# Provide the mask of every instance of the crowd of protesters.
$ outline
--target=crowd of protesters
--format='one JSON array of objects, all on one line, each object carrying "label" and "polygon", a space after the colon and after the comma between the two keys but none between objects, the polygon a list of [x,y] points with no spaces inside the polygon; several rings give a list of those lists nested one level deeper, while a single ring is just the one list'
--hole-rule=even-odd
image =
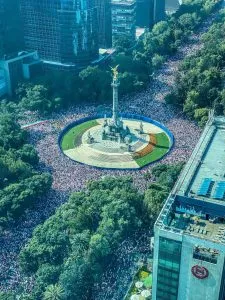
[{"label": "crowd of protesters", "polygon": [[[54,213],[55,209],[67,200],[70,193],[74,191],[78,191],[84,188],[86,183],[90,180],[95,180],[107,175],[120,176],[128,175],[133,177],[134,183],[140,190],[144,191],[148,187],[148,182],[143,175],[151,169],[152,165],[137,171],[113,170],[99,169],[77,163],[64,156],[58,145],[58,136],[61,130],[72,121],[88,116],[95,115],[97,111],[95,105],[75,107],[68,110],[53,114],[47,122],[38,124],[29,128],[30,138],[31,143],[35,145],[40,158],[39,171],[49,171],[53,177],[53,186],[51,191],[42,199],[37,203],[35,209],[27,210],[23,217],[0,237],[0,290],[15,290],[21,283],[28,292],[32,287],[33,283],[33,279],[22,276],[18,265],[17,257],[20,250],[25,244],[31,236],[32,232],[37,225],[41,223]],[[185,55],[191,55],[201,48],[200,36],[207,30],[210,25],[210,21],[201,27],[200,34],[194,34],[189,44],[183,45],[176,55],[167,61],[155,75],[147,90],[131,96],[127,96],[120,100],[119,108],[121,112],[133,113],[149,117],[162,123],[173,133],[175,140],[173,150],[158,163],[172,163],[182,161],[186,161],[190,156],[200,136],[201,132],[197,125],[186,118],[180,110],[169,105],[164,102],[164,97],[170,92],[174,82],[176,72],[179,64]],[[134,253],[140,253],[139,249],[143,242],[141,236],[139,245],[134,245],[132,241],[121,245],[120,254],[112,268],[107,270],[101,284],[95,288],[96,299],[120,299],[119,296],[112,296],[112,286],[114,290],[113,292],[120,296],[120,287],[125,288],[121,285],[123,277],[125,286],[128,286],[132,276],[136,269],[137,259]],[[100,298],[104,294],[110,297]],[[104,107],[110,111],[111,107]],[[146,238],[146,232],[142,235]],[[125,245],[131,245],[130,248]],[[130,253],[127,249],[131,249]]]}]

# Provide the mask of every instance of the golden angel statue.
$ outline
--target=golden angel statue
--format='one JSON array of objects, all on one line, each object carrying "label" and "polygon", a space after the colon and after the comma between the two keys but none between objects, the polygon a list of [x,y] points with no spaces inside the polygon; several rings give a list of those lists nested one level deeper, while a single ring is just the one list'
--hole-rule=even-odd
[{"label": "golden angel statue", "polygon": [[119,65],[117,65],[117,66],[113,68],[112,66],[111,69],[113,73],[113,79],[116,80],[118,79],[118,73],[119,75],[118,69]]}]

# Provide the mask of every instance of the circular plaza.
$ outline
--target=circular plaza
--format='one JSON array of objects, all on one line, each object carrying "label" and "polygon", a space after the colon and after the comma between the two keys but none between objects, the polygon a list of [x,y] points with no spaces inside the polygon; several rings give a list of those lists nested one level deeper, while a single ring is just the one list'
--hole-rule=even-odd
[{"label": "circular plaza", "polygon": [[74,161],[99,168],[114,169],[139,169],[151,163],[159,160],[169,152],[173,144],[173,135],[168,129],[161,124],[149,118],[141,116],[125,114],[119,116],[120,125],[114,126],[111,122],[111,118],[104,116],[100,116],[85,118],[79,120],[71,123],[61,132],[59,139],[59,144],[61,149],[65,155]]}]

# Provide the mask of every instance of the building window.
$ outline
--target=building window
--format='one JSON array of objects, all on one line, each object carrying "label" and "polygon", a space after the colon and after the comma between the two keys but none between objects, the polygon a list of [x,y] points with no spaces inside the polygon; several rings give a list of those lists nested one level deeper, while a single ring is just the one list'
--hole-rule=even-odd
[{"label": "building window", "polygon": [[159,239],[158,268],[157,289],[157,300],[175,300],[177,299],[179,280],[180,263],[181,251],[181,242],[176,241],[161,237]]}]

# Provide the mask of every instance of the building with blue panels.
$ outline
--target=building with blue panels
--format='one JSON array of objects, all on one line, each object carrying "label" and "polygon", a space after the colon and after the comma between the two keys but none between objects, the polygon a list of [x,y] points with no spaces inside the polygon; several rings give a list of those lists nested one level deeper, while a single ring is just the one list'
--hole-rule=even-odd
[{"label": "building with blue panels", "polygon": [[153,297],[153,300],[225,300],[225,117],[211,118],[206,126],[202,135],[188,162],[182,172],[175,186],[169,196],[155,224],[154,233]]}]

